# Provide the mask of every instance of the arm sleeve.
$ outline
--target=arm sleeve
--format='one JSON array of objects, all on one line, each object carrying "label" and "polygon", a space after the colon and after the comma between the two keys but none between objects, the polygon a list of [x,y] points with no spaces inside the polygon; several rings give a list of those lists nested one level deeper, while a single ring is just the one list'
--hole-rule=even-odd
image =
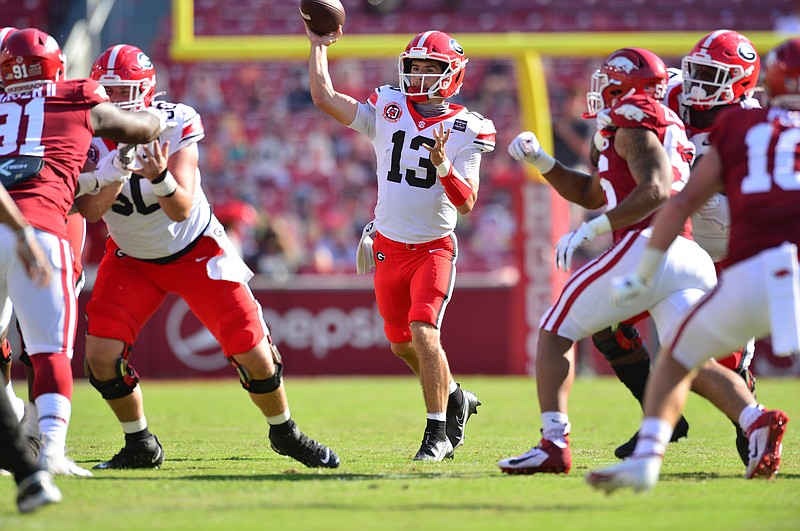
[{"label": "arm sleeve", "polygon": [[365,135],[372,140],[374,139],[375,135],[376,112],[374,107],[366,103],[359,103],[355,117],[352,122],[348,127]]}]

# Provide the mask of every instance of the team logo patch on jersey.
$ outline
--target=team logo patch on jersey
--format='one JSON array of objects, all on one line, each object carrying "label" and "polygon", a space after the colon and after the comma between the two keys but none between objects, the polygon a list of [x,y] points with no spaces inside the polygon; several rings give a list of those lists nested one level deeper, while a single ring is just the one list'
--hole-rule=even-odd
[{"label": "team logo patch on jersey", "polygon": [[462,119],[455,119],[454,122],[453,126],[453,130],[463,132],[465,132],[467,127],[467,121]]},{"label": "team logo patch on jersey", "polygon": [[645,114],[643,110],[636,106],[631,104],[625,104],[616,108],[614,111],[615,114],[620,115],[630,120],[641,122],[645,118]]},{"label": "team logo patch on jersey", "polygon": [[385,261],[386,257],[385,256],[382,252],[378,251],[376,254],[376,259],[380,262],[381,262]]},{"label": "team logo patch on jersey", "polygon": [[91,144],[87,153],[87,159],[96,165],[99,159],[99,151],[97,147],[93,144]]},{"label": "team logo patch on jersey", "polygon": [[740,43],[737,49],[737,52],[740,57],[746,61],[750,62],[754,62],[758,56],[758,55],[752,46],[746,43]]},{"label": "team logo patch on jersey", "polygon": [[393,123],[397,122],[400,118],[402,114],[402,109],[398,104],[394,102],[390,102],[384,107],[383,114],[384,118],[388,121]]}]

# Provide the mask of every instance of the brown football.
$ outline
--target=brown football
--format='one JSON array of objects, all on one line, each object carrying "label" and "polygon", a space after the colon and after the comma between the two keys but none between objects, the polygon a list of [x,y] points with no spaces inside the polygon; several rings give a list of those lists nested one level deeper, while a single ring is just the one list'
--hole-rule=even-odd
[{"label": "brown football", "polygon": [[336,32],[339,25],[344,25],[345,21],[345,10],[340,0],[301,0],[300,5],[300,13],[302,17],[311,30],[320,35]]}]

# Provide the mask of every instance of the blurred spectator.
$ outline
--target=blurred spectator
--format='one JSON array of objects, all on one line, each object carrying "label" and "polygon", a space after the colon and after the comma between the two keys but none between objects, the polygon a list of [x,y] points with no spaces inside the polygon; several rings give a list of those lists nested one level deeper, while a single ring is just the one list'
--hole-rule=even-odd
[{"label": "blurred spectator", "polygon": [[255,272],[267,275],[273,281],[277,283],[284,283],[291,279],[297,271],[301,260],[300,250],[296,243],[296,238],[286,220],[279,216],[265,217],[262,225],[257,231],[257,254],[247,261]]},{"label": "blurred spectator", "polygon": [[[791,2],[792,6],[792,11],[784,13],[775,19],[774,31],[792,35],[796,35],[800,34],[800,0],[794,0]],[[787,2],[787,8],[789,3]]]},{"label": "blurred spectator", "polygon": [[590,163],[589,158],[590,141],[594,131],[594,123],[581,117],[586,108],[586,91],[576,85],[568,90],[560,110],[554,117],[553,123],[554,143],[554,157],[568,167],[585,172],[589,172]]}]

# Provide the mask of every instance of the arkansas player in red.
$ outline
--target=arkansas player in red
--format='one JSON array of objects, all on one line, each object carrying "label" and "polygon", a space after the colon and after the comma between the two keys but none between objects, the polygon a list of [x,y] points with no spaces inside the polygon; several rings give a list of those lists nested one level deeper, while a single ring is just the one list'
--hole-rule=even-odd
[{"label": "arkansas player in red", "polygon": [[[664,103],[680,117],[686,127],[686,133],[696,150],[695,163],[710,150],[709,137],[716,117],[731,105],[746,108],[760,108],[759,102],[752,97],[757,85],[760,69],[760,59],[751,41],[740,33],[728,30],[717,30],[701,38],[689,53],[683,58],[682,69],[669,69],[670,77]],[[650,355],[632,323],[621,323],[615,331],[605,330],[593,336],[594,344],[604,355],[620,380],[626,385],[641,404],[644,398],[644,389],[650,370]],[[715,193],[710,200],[691,216],[693,239],[712,257],[718,272],[727,253],[730,218],[727,196]],[[755,379],[749,369],[754,352],[754,342],[749,340],[744,347],[717,361],[744,377],[752,391],[755,387]],[[736,448],[745,466],[748,462],[748,439],[736,423]],[[621,459],[631,456],[638,436],[634,435],[630,440],[616,448],[614,454]],[[681,416],[672,435],[672,442],[687,435],[689,423]]]},{"label": "arkansas player in red", "polygon": [[[721,115],[710,135],[710,150],[694,169],[689,184],[662,209],[655,223],[653,234],[640,264],[617,284],[616,296],[623,301],[634,300],[655,281],[654,271],[663,264],[662,258],[688,218],[715,193],[725,192],[730,202],[731,224],[728,255],[718,286],[703,297],[681,319],[662,347],[645,393],[645,416],[639,431],[640,437],[632,456],[621,464],[589,474],[586,480],[595,487],[610,492],[625,486],[641,492],[655,486],[674,421],[682,410],[697,367],[709,358],[726,354],[751,337],[762,338],[771,334],[775,354],[788,355],[800,351],[800,276],[797,247],[800,242],[800,219],[797,215],[797,205],[800,200],[800,179],[798,147],[800,140],[800,38],[785,41],[766,56],[764,85],[770,98],[770,109],[731,109]],[[744,380],[726,370],[726,379],[718,388],[712,403],[747,432],[750,453],[745,478],[773,478],[779,469],[783,436],[789,419],[783,411],[763,409],[750,392]]]},{"label": "arkansas player in red", "polygon": [[151,141],[166,127],[167,119],[165,113],[126,113],[109,103],[104,88],[92,80],[64,80],[64,58],[58,45],[52,37],[36,29],[23,29],[9,36],[0,55],[0,71],[6,91],[0,98],[0,115],[3,121],[3,142],[0,148],[0,166],[15,169],[14,174],[2,178],[10,194],[32,226],[38,241],[50,258],[53,268],[52,280],[43,288],[37,288],[26,275],[15,255],[16,238],[12,233],[0,232],[3,265],[0,269],[0,300],[9,297],[13,303],[36,375],[33,394],[38,411],[42,445],[39,456],[41,465],[52,473],[87,476],[89,472],[75,465],[65,454],[67,429],[71,413],[72,377],[70,364],[73,352],[77,306],[75,293],[74,258],[66,223],[67,215],[72,207],[79,174],[93,135],[133,144]]},{"label": "arkansas player in red", "polygon": [[[544,152],[532,132],[521,133],[509,146],[510,156],[533,164],[564,198],[590,209],[606,208],[606,212],[559,239],[556,251],[556,266],[568,271],[574,251],[604,232],[612,232],[614,243],[609,249],[572,274],[555,304],[545,313],[540,322],[536,361],[537,389],[541,411],[542,440],[522,455],[501,460],[498,464],[502,471],[510,474],[569,473],[572,462],[568,436],[571,428],[567,411],[569,395],[574,377],[574,342],[648,311],[662,340],[685,310],[716,284],[713,264],[709,256],[692,240],[688,222],[668,253],[668,258],[657,272],[657,280],[630,305],[622,308],[612,303],[612,279],[633,270],[650,239],[654,214],[674,192],[682,188],[689,174],[689,166],[694,150],[677,115],[662,103],[667,83],[666,67],[661,59],[650,51],[638,48],[625,48],[612,53],[594,74],[587,100],[590,117],[606,111],[612,126],[601,147],[596,174],[590,175],[566,168]],[[705,385],[711,385],[724,369],[710,364],[703,372]]]}]

